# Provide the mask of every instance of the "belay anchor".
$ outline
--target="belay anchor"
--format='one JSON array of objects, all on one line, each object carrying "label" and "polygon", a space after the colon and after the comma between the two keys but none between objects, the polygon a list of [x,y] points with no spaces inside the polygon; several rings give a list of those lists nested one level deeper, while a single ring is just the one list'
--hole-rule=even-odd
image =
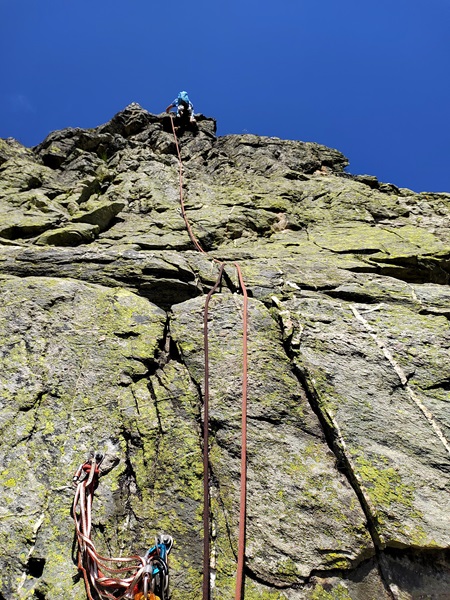
[{"label": "belay anchor", "polygon": [[88,600],[167,600],[169,595],[169,581],[168,556],[174,543],[170,535],[162,534],[156,537],[155,544],[142,556],[136,555],[128,557],[107,558],[98,554],[91,539],[92,523],[92,501],[102,472],[101,467],[104,457],[101,453],[91,452],[89,459],[78,468],[73,478],[73,482],[76,487],[72,510],[75,526],[77,542],[77,566],[83,575]]}]

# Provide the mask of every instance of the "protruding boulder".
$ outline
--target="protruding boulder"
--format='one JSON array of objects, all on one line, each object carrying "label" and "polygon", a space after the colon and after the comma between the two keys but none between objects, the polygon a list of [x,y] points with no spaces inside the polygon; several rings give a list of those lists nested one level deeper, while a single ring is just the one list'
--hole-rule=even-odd
[{"label": "protruding boulder", "polygon": [[99,226],[94,224],[82,223],[71,223],[63,227],[49,230],[39,236],[35,241],[35,245],[68,246],[79,246],[77,245],[88,243],[94,240],[99,231]]}]

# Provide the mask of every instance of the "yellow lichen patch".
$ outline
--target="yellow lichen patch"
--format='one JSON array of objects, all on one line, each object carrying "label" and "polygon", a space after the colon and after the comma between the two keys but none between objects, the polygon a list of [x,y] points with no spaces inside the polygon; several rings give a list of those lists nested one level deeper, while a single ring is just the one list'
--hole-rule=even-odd
[{"label": "yellow lichen patch", "polygon": [[393,468],[387,466],[387,460],[380,457],[377,458],[377,463],[382,465],[378,466],[361,456],[356,457],[357,472],[363,483],[364,487],[374,504],[378,506],[387,508],[394,503],[402,504],[407,507],[412,507],[414,496],[414,488],[410,485],[403,484],[399,473]]},{"label": "yellow lichen patch", "polygon": [[325,590],[323,586],[319,584],[314,589],[310,595],[308,596],[308,600],[351,600],[351,596],[348,589],[343,584],[339,584],[335,587],[333,587],[329,590]]}]

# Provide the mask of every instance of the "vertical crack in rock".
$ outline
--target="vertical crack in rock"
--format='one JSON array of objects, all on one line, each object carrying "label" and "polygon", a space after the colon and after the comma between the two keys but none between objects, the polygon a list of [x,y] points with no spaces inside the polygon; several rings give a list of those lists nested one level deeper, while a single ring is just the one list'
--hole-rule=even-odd
[{"label": "vertical crack in rock", "polygon": [[[159,340],[153,356],[145,361],[145,375],[142,371],[139,377],[129,377],[125,390],[132,395],[134,407],[128,402],[123,408],[123,421],[122,436],[125,441],[125,469],[121,475],[124,500],[133,512],[128,511],[125,519],[133,529],[134,543],[131,547],[136,551],[136,545],[143,544],[142,552],[152,544],[150,535],[165,531],[174,537],[176,545],[176,559],[171,571],[172,585],[184,590],[186,586],[186,571],[192,589],[197,589],[199,581],[196,573],[200,572],[199,526],[197,519],[200,505],[199,478],[199,414],[197,387],[193,383],[171,337],[169,320],[166,315],[163,334]],[[118,528],[116,536],[119,540],[124,536]]]},{"label": "vertical crack in rock", "polygon": [[[330,447],[337,457],[338,463],[354,489],[365,514],[376,552],[379,570],[390,594],[396,596],[401,565],[408,569],[408,545],[417,549],[409,560],[420,562],[423,575],[422,582],[416,581],[417,589],[432,589],[432,582],[426,580],[433,568],[431,560],[428,569],[423,568],[431,551],[440,552],[445,543],[445,532],[438,521],[431,523],[428,514],[445,514],[445,495],[441,494],[445,487],[446,444],[441,444],[443,433],[439,425],[446,422],[442,408],[432,395],[427,394],[423,379],[424,367],[429,369],[425,382],[442,377],[442,367],[437,360],[445,353],[439,348],[426,348],[417,359],[414,346],[422,339],[434,341],[442,320],[431,323],[422,319],[422,330],[410,330],[413,312],[420,305],[403,284],[393,284],[397,288],[403,285],[404,303],[396,296],[392,305],[371,303],[367,311],[370,316],[370,329],[355,314],[354,305],[322,299],[319,294],[304,292],[297,298],[284,304],[275,300],[286,349],[307,392],[310,401],[321,422]],[[407,391],[406,386],[423,397],[428,417]],[[441,420],[435,420],[438,433],[429,418],[433,406]],[[445,581],[445,566],[435,571],[435,576]],[[371,461],[374,446],[381,458],[379,463]],[[407,528],[403,526],[402,511],[412,524]],[[361,434],[366,430],[367,446],[361,447]],[[368,383],[357,379],[357,373],[366,373]],[[408,460],[410,456],[415,467],[412,473]],[[445,329],[442,335],[441,345],[447,340]],[[366,366],[358,371],[358,367],[364,360]],[[422,445],[416,438],[422,433]],[[441,293],[436,289],[436,296],[440,299]],[[377,329],[382,329],[382,335],[377,335]],[[443,474],[442,483],[439,479],[439,473]],[[378,289],[373,285],[372,293]]]},{"label": "vertical crack in rock", "polygon": [[[315,564],[350,563],[359,561],[370,550],[369,537],[363,529],[363,513],[352,508],[352,493],[342,479],[333,480],[332,462],[315,418],[303,397],[300,385],[290,371],[290,363],[280,345],[279,331],[261,302],[251,299],[249,306],[249,454],[248,585],[265,584],[267,588],[289,588],[294,582],[302,582]],[[240,464],[240,396],[242,385],[242,299],[231,294],[225,293],[213,297],[210,328],[210,370],[212,451],[210,456],[213,490],[214,519],[217,524],[218,566],[218,589],[231,584],[236,556],[236,534]],[[174,308],[174,336],[193,378],[199,381],[203,370],[202,304],[199,299]],[[316,522],[319,529],[316,539],[306,538],[306,523]],[[289,555],[289,560],[283,559],[278,551],[280,545]],[[357,540],[358,551],[350,550],[351,540]],[[317,455],[326,462],[319,468]],[[332,540],[333,529],[340,540]],[[330,514],[335,514],[337,521],[333,522]],[[308,464],[314,473],[308,474]]]},{"label": "vertical crack in rock", "polygon": [[32,544],[28,552],[24,566],[24,570],[21,577],[17,588],[17,592],[20,596],[28,575],[34,578],[40,578],[43,572],[46,560],[44,558],[32,557],[35,550],[38,533],[45,519],[46,513],[44,510],[32,528],[33,539],[31,541]]},{"label": "vertical crack in rock", "polygon": [[155,486],[157,474],[159,466],[160,456],[160,448],[162,437],[164,433],[163,426],[161,419],[161,415],[158,406],[158,400],[152,382],[152,378],[149,378],[148,383],[148,387],[155,411],[158,425],[155,438],[154,457],[151,465],[148,464],[144,453],[144,464],[148,469],[150,473],[148,480],[148,485],[151,490]]},{"label": "vertical crack in rock", "polygon": [[373,542],[373,546],[377,560],[378,571],[386,591],[393,600],[397,600],[391,589],[389,580],[385,573],[386,569],[383,563],[382,546],[376,527],[373,522],[374,511],[369,505],[366,497],[357,479],[354,475],[352,466],[347,455],[345,442],[337,424],[330,414],[323,411],[320,406],[313,382],[306,371],[297,364],[292,349],[292,342],[295,346],[300,347],[301,330],[296,334],[295,329],[299,326],[291,321],[289,311],[280,312],[281,304],[274,296],[272,299],[278,307],[278,324],[284,341],[283,345],[287,356],[300,383],[305,391],[307,398],[312,409],[318,418],[328,446],[336,457],[336,467],[346,478],[356,495],[366,518],[368,529]]},{"label": "vertical crack in rock", "polygon": [[140,500],[142,497],[142,492],[138,484],[135,470],[132,461],[132,446],[139,446],[141,442],[137,435],[125,429],[120,432],[126,444],[125,457],[125,468],[120,477],[120,485],[125,498],[125,509],[135,517],[130,500],[132,496],[137,496]]}]

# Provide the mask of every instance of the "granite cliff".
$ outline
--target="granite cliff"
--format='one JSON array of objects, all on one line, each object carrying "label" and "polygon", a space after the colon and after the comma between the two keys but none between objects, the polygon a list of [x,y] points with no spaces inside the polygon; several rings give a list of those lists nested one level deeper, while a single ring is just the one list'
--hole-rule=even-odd
[{"label": "granite cliff", "polygon": [[94,509],[95,543],[105,554],[124,555],[145,550],[159,531],[169,532],[176,539],[171,562],[172,599],[197,600],[200,596],[202,560],[202,482],[201,419],[203,388],[202,316],[205,297],[218,275],[214,258],[226,261],[226,285],[212,298],[210,319],[212,552],[215,599],[232,599],[236,559],[239,480],[242,301],[233,262],[239,260],[249,292],[249,426],[246,600],[450,599],[449,405],[450,375],[450,194],[420,193],[345,172],[347,160],[340,152],[317,144],[248,135],[215,136],[215,121],[199,115],[197,131],[179,130],[184,170],[186,208],[192,227],[207,255],[194,250],[179,210],[177,155],[168,115],[153,115],[134,103],[99,128],[55,131],[34,149],[10,139],[0,141],[0,446],[0,599],[81,600],[87,597],[73,561],[72,474],[91,448],[106,452],[108,471],[101,479]]}]

